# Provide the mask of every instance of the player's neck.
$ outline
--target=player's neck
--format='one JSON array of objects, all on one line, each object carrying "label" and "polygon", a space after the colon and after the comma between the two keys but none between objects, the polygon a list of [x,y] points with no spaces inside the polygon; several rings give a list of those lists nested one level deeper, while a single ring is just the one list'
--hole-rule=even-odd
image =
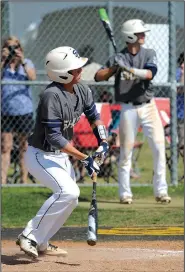
[{"label": "player's neck", "polygon": [[129,53],[133,54],[133,55],[137,54],[140,50],[141,47],[140,44],[128,44],[128,49]]},{"label": "player's neck", "polygon": [[69,84],[71,83],[67,84],[64,84],[64,86],[65,90],[71,93],[74,93],[74,84]]}]

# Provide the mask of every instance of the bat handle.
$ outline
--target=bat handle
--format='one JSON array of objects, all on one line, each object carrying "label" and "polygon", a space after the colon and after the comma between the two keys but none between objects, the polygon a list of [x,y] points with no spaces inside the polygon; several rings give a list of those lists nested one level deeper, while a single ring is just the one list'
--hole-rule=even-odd
[{"label": "bat handle", "polygon": [[95,183],[97,182],[97,174],[98,173],[94,172],[91,179],[92,179],[94,184]]}]

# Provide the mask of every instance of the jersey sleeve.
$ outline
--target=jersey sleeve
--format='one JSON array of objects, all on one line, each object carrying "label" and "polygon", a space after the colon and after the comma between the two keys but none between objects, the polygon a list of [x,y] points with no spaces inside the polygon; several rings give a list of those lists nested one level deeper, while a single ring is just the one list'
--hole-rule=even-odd
[{"label": "jersey sleeve", "polygon": [[115,65],[115,55],[111,56],[102,68],[104,69],[105,68],[109,68]]},{"label": "jersey sleeve", "polygon": [[47,92],[43,95],[41,105],[41,121],[45,128],[45,135],[46,139],[50,144],[51,145],[56,148],[61,149],[68,143],[67,139],[64,138],[61,131],[62,125],[63,125],[62,118],[61,106],[58,98],[56,94]]},{"label": "jersey sleeve", "polygon": [[[96,73],[99,71],[103,69],[109,68],[114,66],[115,64],[115,56],[111,56],[105,64],[105,65],[102,66]],[[94,76],[94,80],[97,81],[96,78],[96,74]],[[108,78],[107,81],[109,80]]]},{"label": "jersey sleeve", "polygon": [[86,93],[84,109],[84,113],[86,116],[89,122],[92,123],[93,121],[100,120],[100,115],[97,110],[96,106],[94,102],[91,89],[88,87],[86,87]]},{"label": "jersey sleeve", "polygon": [[156,75],[157,71],[157,58],[155,50],[152,49],[147,52],[148,53],[144,67],[144,69],[148,69],[151,70],[153,77]]}]

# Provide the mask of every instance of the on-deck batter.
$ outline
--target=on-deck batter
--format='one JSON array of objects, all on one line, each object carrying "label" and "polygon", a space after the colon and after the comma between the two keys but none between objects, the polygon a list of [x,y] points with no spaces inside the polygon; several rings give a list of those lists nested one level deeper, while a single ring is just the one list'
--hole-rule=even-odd
[{"label": "on-deck batter", "polygon": [[[29,255],[36,258],[40,253],[50,255],[57,255],[66,256],[67,252],[59,248],[48,243],[49,239],[60,229],[77,205],[80,192],[75,180],[74,170],[69,160],[68,155],[74,156],[84,164],[88,172],[89,176],[93,177],[94,173],[99,171],[99,167],[103,162],[106,153],[108,149],[106,129],[100,119],[100,115],[97,111],[90,88],[87,86],[79,83],[83,66],[87,62],[88,58],[81,58],[75,49],[68,47],[59,47],[49,52],[46,57],[46,70],[49,77],[52,81],[46,88],[41,96],[37,111],[36,123],[33,133],[29,139],[29,145],[25,155],[25,163],[30,173],[38,180],[53,191],[52,195],[43,205],[37,213],[35,217],[30,220],[22,233],[18,236],[17,243],[24,252]],[[76,149],[70,142],[73,136],[73,127],[78,121],[83,112],[85,113],[97,139],[99,146],[93,156],[87,156]],[[93,160],[97,157],[98,163]]]},{"label": "on-deck batter", "polygon": [[157,72],[157,65],[156,54],[153,49],[147,49],[142,47],[145,40],[145,32],[149,31],[143,21],[138,19],[134,19],[123,22],[122,32],[127,46],[119,53],[109,59],[105,66],[98,71],[95,76],[95,80],[98,81],[108,80],[111,76],[115,75],[115,99],[117,103],[122,103],[122,107],[120,121],[120,127],[119,131],[120,135],[120,150],[119,173],[119,190],[120,202],[124,204],[131,204],[133,196],[130,185],[130,178],[131,160],[135,139],[139,126],[142,126],[143,131],[147,138],[153,153],[154,163],[154,173],[153,177],[154,193],[157,201],[170,203],[171,199],[168,195],[168,191],[166,179],[165,145],[163,126],[153,98],[154,92],[151,82]]}]

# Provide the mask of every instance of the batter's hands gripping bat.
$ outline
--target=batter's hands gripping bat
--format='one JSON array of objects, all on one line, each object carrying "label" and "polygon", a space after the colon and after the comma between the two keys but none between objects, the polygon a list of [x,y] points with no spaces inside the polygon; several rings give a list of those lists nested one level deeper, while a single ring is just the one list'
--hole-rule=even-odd
[{"label": "batter's hands gripping bat", "polygon": [[97,177],[97,173],[94,173],[92,178],[93,182],[93,187],[92,198],[88,215],[88,224],[87,237],[87,241],[88,245],[92,246],[96,245],[97,239],[98,220],[98,213],[96,197],[96,187]]},{"label": "batter's hands gripping bat", "polygon": [[117,53],[117,48],[113,32],[108,16],[106,10],[104,8],[100,8],[99,11],[99,15],[104,27],[109,38],[113,46],[115,53]]}]

